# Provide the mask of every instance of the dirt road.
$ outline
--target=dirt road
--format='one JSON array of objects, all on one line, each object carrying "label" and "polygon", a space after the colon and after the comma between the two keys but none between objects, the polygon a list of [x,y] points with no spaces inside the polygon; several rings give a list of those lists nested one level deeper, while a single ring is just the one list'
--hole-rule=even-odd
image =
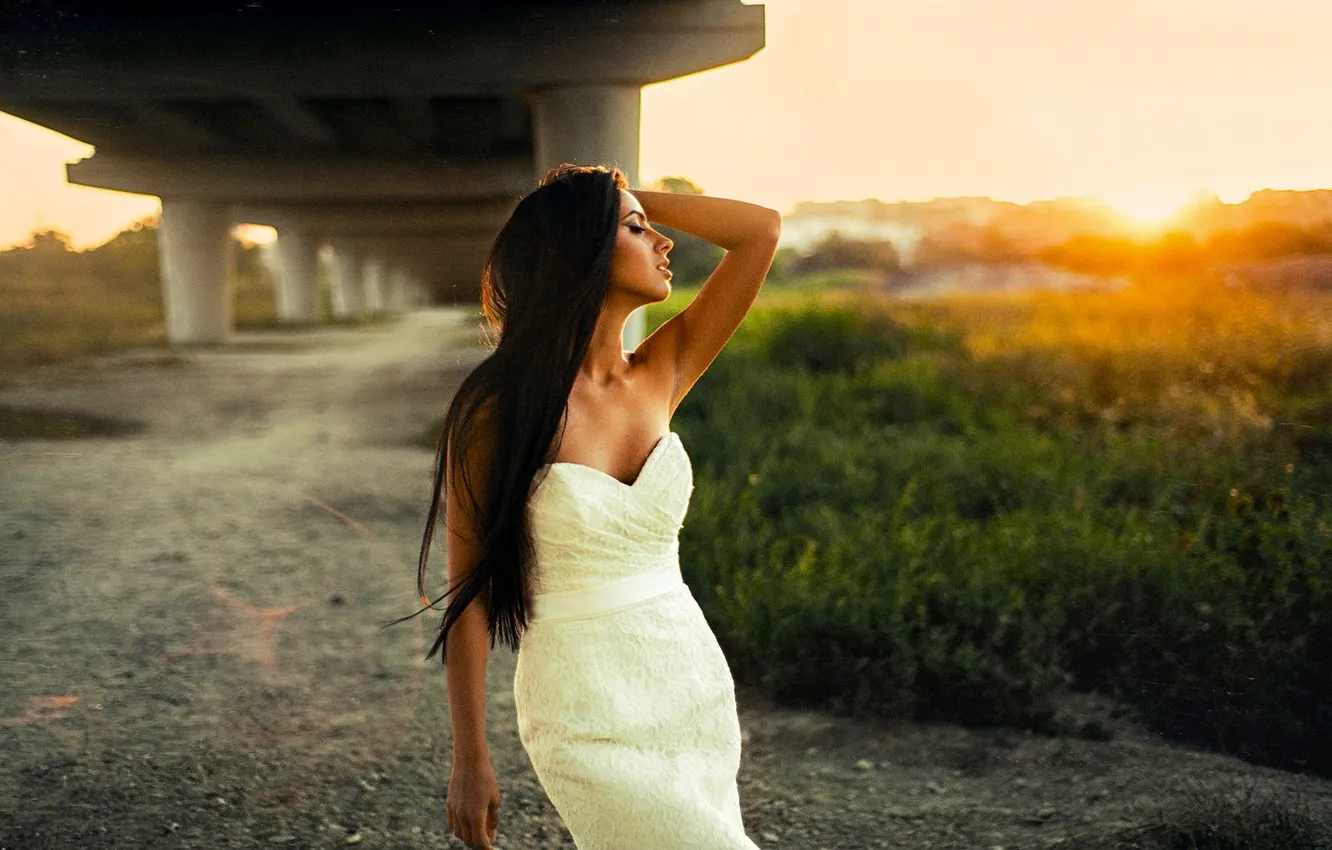
[{"label": "dirt road", "polygon": [[[371,327],[242,334],[228,347],[179,351],[145,350],[10,375],[0,399],[11,410],[70,411],[126,422],[125,430],[71,440],[0,440],[0,825],[0,848],[461,847],[447,829],[443,801],[450,770],[449,716],[443,669],[419,660],[439,616],[382,629],[381,624],[415,610],[415,563],[429,492],[432,457],[415,439],[442,413],[456,384],[481,357],[473,313],[441,308]],[[1053,739],[940,725],[857,723],[818,712],[777,710],[745,686],[738,694],[746,743],[740,789],[749,834],[764,848],[1004,848],[1085,846],[1080,837],[1147,821],[1156,809],[1198,781],[1213,789],[1256,785],[1332,809],[1332,783],[1291,776],[1161,741],[1124,719],[1107,719],[1113,740]],[[511,690],[514,658],[503,647],[491,655],[489,735],[503,793],[500,848],[573,848],[518,742]],[[1106,715],[1106,708],[1078,699],[1068,709]]]}]

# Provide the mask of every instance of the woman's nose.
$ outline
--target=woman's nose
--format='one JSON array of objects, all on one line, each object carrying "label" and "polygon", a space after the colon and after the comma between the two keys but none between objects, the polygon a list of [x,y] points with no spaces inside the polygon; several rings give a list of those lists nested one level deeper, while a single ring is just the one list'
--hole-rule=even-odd
[{"label": "woman's nose", "polygon": [[669,252],[673,247],[673,240],[663,234],[662,237],[662,242],[658,244],[665,246],[658,249],[663,253]]}]

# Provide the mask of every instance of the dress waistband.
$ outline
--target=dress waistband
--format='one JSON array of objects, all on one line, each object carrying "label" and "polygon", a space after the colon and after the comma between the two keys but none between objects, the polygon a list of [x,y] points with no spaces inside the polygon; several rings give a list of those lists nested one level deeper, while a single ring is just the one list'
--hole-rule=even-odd
[{"label": "dress waistband", "polygon": [[677,564],[670,567],[643,572],[621,579],[575,590],[538,594],[533,596],[532,622],[548,622],[602,614],[658,596],[685,584]]}]

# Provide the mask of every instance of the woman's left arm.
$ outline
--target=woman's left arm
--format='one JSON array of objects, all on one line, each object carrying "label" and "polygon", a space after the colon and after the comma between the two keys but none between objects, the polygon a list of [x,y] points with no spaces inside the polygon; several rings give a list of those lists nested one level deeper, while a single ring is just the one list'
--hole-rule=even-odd
[{"label": "woman's left arm", "polygon": [[665,351],[665,359],[674,364],[675,385],[670,404],[672,414],[685,395],[720,352],[751,307],[774,258],[782,226],[781,216],[776,210],[736,200],[706,196],[644,191],[633,191],[649,220],[697,236],[724,248],[726,254],[688,307],[661,325],[643,344],[650,351]]}]

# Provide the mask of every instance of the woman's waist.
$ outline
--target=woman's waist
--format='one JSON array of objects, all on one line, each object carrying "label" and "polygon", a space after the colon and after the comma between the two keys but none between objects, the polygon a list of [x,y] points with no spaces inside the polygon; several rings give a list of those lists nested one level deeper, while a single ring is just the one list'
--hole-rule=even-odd
[{"label": "woman's waist", "polygon": [[653,598],[685,585],[677,558],[669,558],[646,565],[630,575],[606,579],[595,579],[556,591],[539,592],[532,596],[531,622],[546,622],[591,616],[606,613]]}]

